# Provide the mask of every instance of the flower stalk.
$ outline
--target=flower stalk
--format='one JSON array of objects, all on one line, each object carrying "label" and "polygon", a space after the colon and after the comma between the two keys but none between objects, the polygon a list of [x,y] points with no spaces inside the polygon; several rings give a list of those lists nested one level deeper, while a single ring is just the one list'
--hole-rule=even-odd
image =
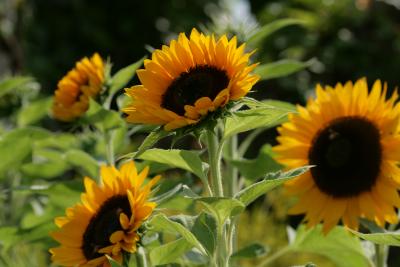
[{"label": "flower stalk", "polygon": [[221,167],[221,160],[223,143],[219,143],[218,134],[213,131],[207,131],[206,135],[207,139],[207,144],[209,157],[209,161],[211,177],[211,183],[213,196],[219,197],[223,197],[224,195],[222,182]]},{"label": "flower stalk", "polygon": [[106,157],[107,161],[110,166],[114,166],[115,162],[114,153],[114,149],[113,140],[114,132],[112,131],[106,131],[104,134],[104,138],[106,153]]}]

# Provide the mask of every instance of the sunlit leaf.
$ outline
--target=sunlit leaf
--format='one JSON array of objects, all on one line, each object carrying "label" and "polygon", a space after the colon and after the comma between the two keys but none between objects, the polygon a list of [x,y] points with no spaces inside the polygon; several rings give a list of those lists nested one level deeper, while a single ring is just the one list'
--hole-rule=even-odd
[{"label": "sunlit leaf", "polygon": [[349,229],[352,233],[361,238],[365,240],[370,241],[374,243],[379,244],[393,246],[400,246],[400,233],[398,232],[392,232],[376,233],[366,234],[362,233]]},{"label": "sunlit leaf", "polygon": [[321,224],[315,227],[307,230],[303,225],[299,227],[294,243],[291,245],[292,251],[301,252],[306,252],[318,254],[326,257],[333,262],[339,267],[365,267],[369,266],[368,261],[365,256],[359,239],[353,236],[346,230],[342,227],[337,226],[330,231],[327,235],[323,234]]},{"label": "sunlit leaf", "polygon": [[197,201],[201,202],[206,208],[217,220],[220,226],[225,222],[227,218],[232,217],[242,212],[245,207],[243,203],[238,200],[233,198],[215,197],[206,197],[202,198],[198,198]]},{"label": "sunlit leaf", "polygon": [[9,139],[4,139],[0,141],[0,155],[13,155],[6,157],[3,156],[0,162],[0,178],[3,177],[1,174],[8,169],[14,168],[23,161],[31,154],[31,150],[32,140],[28,137],[24,137],[16,139],[7,138]]},{"label": "sunlit leaf", "polygon": [[55,134],[51,135],[47,138],[40,139],[35,142],[35,147],[38,148],[52,148],[61,150],[65,151],[74,148],[78,148],[79,146],[79,139],[78,141],[79,136],[67,133],[62,133],[58,134]]},{"label": "sunlit leaf", "polygon": [[23,85],[32,81],[33,81],[33,77],[15,76],[17,77],[13,77],[5,79],[1,81],[0,82],[0,97]]},{"label": "sunlit leaf", "polygon": [[59,207],[60,212],[63,212],[64,209],[75,204],[80,200],[80,196],[83,190],[83,185],[82,181],[73,181],[69,182],[60,182],[53,185],[49,188],[41,192],[49,197],[49,202],[52,206]]},{"label": "sunlit leaf", "polygon": [[179,258],[180,257],[187,251],[191,249],[194,245],[190,243],[186,240],[187,239],[181,238],[178,239],[173,241],[154,248],[150,251],[149,255],[150,257],[150,261],[153,266],[167,264],[177,262]]},{"label": "sunlit leaf", "polygon": [[304,22],[300,20],[288,18],[289,19],[284,19],[276,20],[272,22],[261,27],[258,31],[248,38],[247,42],[249,46],[257,46],[261,41],[265,39],[273,33],[285,27],[292,25],[302,25]]},{"label": "sunlit leaf", "polygon": [[314,60],[310,60],[305,62],[303,62],[295,60],[294,60],[285,59],[274,62],[260,65],[253,71],[261,77],[261,80],[265,80],[282,77],[287,76],[291,74],[299,71],[308,67],[312,65],[313,61]]},{"label": "sunlit leaf", "polygon": [[287,181],[293,178],[302,174],[307,171],[312,167],[309,166],[306,166],[294,169],[287,172],[281,172],[271,173],[267,175],[265,179],[259,182],[253,184],[249,186],[237,193],[235,197],[247,206],[259,197],[270,191],[275,188]]},{"label": "sunlit leaf", "polygon": [[201,243],[207,251],[209,255],[213,255],[216,246],[217,234],[217,223],[215,219],[210,215],[206,213],[202,212],[197,218],[191,230],[192,232]]},{"label": "sunlit leaf", "polygon": [[32,151],[32,145],[34,141],[46,138],[50,136],[50,133],[47,131],[39,128],[33,127],[27,127],[25,128],[19,128],[15,130],[9,132],[0,137],[0,155],[13,155],[11,156],[3,156],[0,162],[0,179],[5,176],[1,175],[5,171],[10,169],[15,168],[31,155]]},{"label": "sunlit leaf", "polygon": [[53,161],[42,162],[36,163],[29,163],[22,165],[20,169],[25,177],[36,178],[47,179],[56,177],[61,175],[67,170],[69,166],[66,162],[53,160]]},{"label": "sunlit leaf", "polygon": [[99,169],[99,165],[97,161],[90,155],[84,151],[75,149],[71,149],[65,153],[65,157],[68,163],[75,167],[82,169],[87,175],[93,178],[97,177],[98,175]]},{"label": "sunlit leaf", "polygon": [[17,234],[18,230],[16,227],[12,226],[3,226],[1,227],[0,228],[0,237],[1,235],[0,242],[0,247],[1,247],[6,250],[10,247],[14,245],[20,238]]},{"label": "sunlit leaf", "polygon": [[20,235],[20,240],[24,241],[25,242],[39,242],[44,240],[45,239],[49,238],[49,232],[55,230],[56,228],[55,224],[54,224],[53,220],[51,220],[44,223],[37,225],[34,227],[27,229],[21,229],[18,234]]},{"label": "sunlit leaf", "polygon": [[171,198],[175,197],[182,189],[182,184],[178,184],[170,190],[166,192],[151,199],[150,201],[155,202],[158,204],[160,204],[170,199]]},{"label": "sunlit leaf", "polygon": [[178,211],[185,211],[189,209],[189,207],[193,205],[193,200],[183,196],[179,195],[169,199],[164,202],[160,203],[160,205],[156,207],[160,208]]},{"label": "sunlit leaf", "polygon": [[197,239],[190,230],[186,228],[181,224],[177,222],[175,222],[169,219],[163,214],[157,214],[148,222],[151,228],[151,230],[155,231],[166,232],[172,234],[178,234],[183,238],[190,244],[200,250],[200,252],[206,255],[206,251],[201,243]]},{"label": "sunlit leaf", "polygon": [[124,156],[125,157],[138,157],[142,154],[147,150],[153,147],[157,142],[163,138],[168,136],[171,135],[171,132],[164,131],[163,128],[159,128],[155,130],[151,132],[150,132],[142,143],[139,147],[137,151]]},{"label": "sunlit leaf", "polygon": [[35,148],[33,152],[33,161],[22,165],[20,169],[25,177],[36,178],[42,178],[44,179],[53,178],[61,175],[68,170],[70,166],[64,157],[63,152],[58,150],[43,148]]},{"label": "sunlit leaf", "polygon": [[90,98],[90,105],[88,110],[85,115],[85,121],[96,126],[99,130],[104,132],[107,131],[118,128],[122,126],[124,121],[123,120],[118,112],[112,110],[108,110],[103,107],[97,103],[97,102]]},{"label": "sunlit leaf", "polygon": [[248,106],[252,108],[273,108],[285,110],[289,112],[297,112],[297,110],[296,105],[293,104],[288,102],[277,100],[269,99],[260,101],[247,97],[242,100],[247,106]]},{"label": "sunlit leaf", "polygon": [[46,116],[49,112],[52,102],[52,97],[46,97],[48,98],[43,98],[32,102],[20,109],[20,110],[17,117],[17,124],[20,126],[24,126],[36,123],[37,122]]},{"label": "sunlit leaf", "polygon": [[169,149],[171,150],[155,149],[148,149],[142,153],[139,157],[141,159],[165,164],[186,170],[193,173],[199,177],[204,180],[207,179],[205,172],[205,163],[202,162],[197,152],[185,150]]},{"label": "sunlit leaf", "polygon": [[264,128],[271,127],[275,126],[280,123],[280,119],[284,118],[289,112],[287,110],[272,107],[268,108],[257,108],[241,111],[234,112],[231,116],[226,119],[225,125],[224,138],[243,132],[258,128]]},{"label": "sunlit leaf", "polygon": [[114,94],[128,84],[128,82],[132,80],[135,76],[136,70],[142,65],[144,60],[147,57],[143,57],[136,62],[128,66],[121,69],[116,73],[114,75],[111,79],[111,84],[109,92],[110,94]]}]

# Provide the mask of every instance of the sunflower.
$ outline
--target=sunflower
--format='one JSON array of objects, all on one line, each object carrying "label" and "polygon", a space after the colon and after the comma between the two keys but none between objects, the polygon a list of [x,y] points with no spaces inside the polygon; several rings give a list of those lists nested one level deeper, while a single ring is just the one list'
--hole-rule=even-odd
[{"label": "sunflower", "polygon": [[386,100],[387,85],[382,86],[381,80],[376,81],[369,94],[366,78],[358,80],[355,84],[348,82],[344,85],[338,83],[335,88],[328,86],[324,89],[318,85],[316,89],[316,99],[308,102],[306,108],[298,106],[298,114],[290,115],[289,120],[278,129],[280,135],[277,139],[280,144],[273,148],[277,155],[277,161],[291,168],[306,165],[315,165],[310,171],[286,183],[287,193],[300,197],[298,202],[289,212],[293,214],[305,213],[305,220],[309,227],[323,221],[325,234],[341,220],[344,225],[353,229],[358,229],[359,223],[357,218],[362,217],[375,221],[379,226],[384,226],[385,222],[395,223],[397,219],[395,207],[400,207],[400,199],[397,191],[400,187],[400,171],[396,164],[400,159],[400,135],[395,132],[399,124],[400,106],[395,104],[398,97],[397,91],[390,98]]},{"label": "sunflower", "polygon": [[176,40],[172,40],[169,46],[163,46],[161,50],[154,50],[151,60],[144,60],[144,68],[137,71],[138,76],[142,85],[138,85],[126,90],[127,95],[131,97],[132,103],[122,111],[128,114],[127,121],[133,123],[139,123],[157,125],[164,125],[164,129],[168,131],[197,123],[210,112],[215,111],[219,108],[225,106],[229,101],[237,100],[246,95],[258,80],[258,76],[250,73],[258,64],[249,65],[249,59],[252,53],[245,53],[245,43],[237,48],[237,37],[228,40],[226,34],[217,40],[213,36],[204,35],[193,28],[189,38],[182,32]]},{"label": "sunflower", "polygon": [[75,68],[68,72],[68,74],[61,79],[58,84],[58,87],[55,92],[52,111],[55,118],[62,121],[71,121],[81,116],[88,109],[89,103],[89,98],[98,95],[101,89],[105,79],[105,65],[101,57],[96,53],[89,59],[86,57],[76,63]]},{"label": "sunflower", "polygon": [[86,192],[81,195],[81,202],[66,210],[66,216],[56,218],[55,223],[60,229],[55,232],[51,233],[52,237],[60,243],[59,247],[50,249],[53,261],[57,264],[63,266],[85,266],[89,267],[100,266],[108,266],[107,255],[122,263],[122,250],[132,253],[136,252],[136,244],[140,239],[138,231],[144,220],[149,217],[156,205],[154,202],[148,202],[149,195],[154,184],[159,180],[160,176],[155,177],[143,186],[144,181],[149,171],[148,167],[138,174],[134,162],[131,161],[122,165],[120,171],[114,167],[102,166],[101,171],[102,185],[97,185],[92,179],[85,177],[84,182]]}]

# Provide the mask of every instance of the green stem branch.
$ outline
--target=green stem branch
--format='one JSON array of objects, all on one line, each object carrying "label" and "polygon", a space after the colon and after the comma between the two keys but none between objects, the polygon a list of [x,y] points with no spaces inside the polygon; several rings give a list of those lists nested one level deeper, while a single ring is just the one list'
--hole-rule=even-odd
[{"label": "green stem branch", "polygon": [[206,135],[207,137],[207,145],[209,157],[209,161],[211,176],[213,195],[218,197],[222,197],[224,195],[222,183],[221,168],[221,159],[222,153],[223,143],[219,143],[218,138],[218,134],[213,131],[209,130]]},{"label": "green stem branch", "polygon": [[[227,196],[232,197],[235,195],[238,190],[238,173],[237,168],[235,168],[232,164],[228,164],[226,173],[227,191],[226,189],[227,195]],[[227,145],[228,146],[227,153],[228,158],[232,159],[233,160],[237,159],[237,153],[238,139],[236,135],[234,135],[228,140]]]},{"label": "green stem branch", "polygon": [[384,245],[379,244],[375,244],[375,253],[376,267],[386,267],[386,258],[385,254],[386,246]]},{"label": "green stem branch", "polygon": [[138,249],[136,253],[135,252],[137,266],[140,267],[148,267],[149,265],[147,261],[146,255],[145,251],[143,247],[138,247]]},{"label": "green stem branch", "polygon": [[106,131],[104,134],[104,138],[106,149],[106,156],[108,163],[110,166],[114,166],[115,163],[114,154],[113,138],[114,132]]}]

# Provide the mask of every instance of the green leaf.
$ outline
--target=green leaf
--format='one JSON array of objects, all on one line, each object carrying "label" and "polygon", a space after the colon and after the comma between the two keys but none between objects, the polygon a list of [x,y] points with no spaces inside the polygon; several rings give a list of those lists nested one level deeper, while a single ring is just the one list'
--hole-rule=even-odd
[{"label": "green leaf", "polygon": [[111,266],[112,267],[122,267],[120,264],[108,255],[106,253],[106,256]]},{"label": "green leaf", "polygon": [[90,177],[94,178],[98,177],[99,169],[99,165],[98,163],[92,156],[85,152],[81,150],[75,149],[71,149],[65,153],[65,157],[68,163],[75,167],[79,167],[80,168]]},{"label": "green leaf", "polygon": [[53,221],[51,220],[44,223],[37,225],[34,227],[27,229],[23,229],[19,231],[20,239],[24,242],[40,242],[49,237],[49,232],[53,231],[57,228],[56,227]]},{"label": "green leaf", "polygon": [[210,215],[206,213],[202,212],[197,218],[191,230],[191,231],[205,248],[209,255],[213,255],[216,246],[217,234],[217,223],[215,219]]},{"label": "green leaf", "polygon": [[314,60],[310,60],[305,62],[298,61],[296,60],[284,59],[271,63],[263,64],[256,67],[255,71],[253,72],[261,76],[261,80],[267,80],[286,76],[304,69],[312,65]]},{"label": "green leaf", "polygon": [[23,161],[28,158],[31,153],[32,148],[31,147],[31,139],[28,137],[21,137],[23,138],[14,139],[10,138],[1,140],[0,143],[0,155],[11,155],[13,156],[2,157],[2,160],[0,162],[0,177],[4,177],[1,174],[5,171],[16,167]]},{"label": "green leaf", "polygon": [[66,163],[62,161],[46,161],[48,162],[32,163],[28,163],[21,166],[21,171],[23,175],[29,177],[33,178],[48,179],[60,176],[68,169],[69,165]]},{"label": "green leaf", "polygon": [[9,78],[6,79],[1,81],[0,84],[0,97],[1,97],[15,89],[25,84],[33,81],[34,79],[31,77],[18,76]]},{"label": "green leaf", "polygon": [[283,101],[272,99],[265,100],[259,101],[252,98],[247,97],[243,99],[244,103],[251,108],[273,108],[285,110],[289,112],[297,112],[297,110],[296,106],[291,103]]},{"label": "green leaf", "polygon": [[21,109],[20,110],[17,117],[17,123],[19,127],[33,124],[39,121],[47,115],[51,106],[52,102],[52,97],[48,97],[46,98],[41,98],[43,99],[36,100],[30,103],[26,106]]},{"label": "green leaf", "polygon": [[13,155],[9,156],[2,157],[2,160],[0,162],[0,179],[5,176],[1,175],[1,174],[10,169],[18,167],[26,159],[28,159],[32,152],[32,144],[34,141],[42,139],[47,137],[51,134],[43,129],[32,127],[28,127],[24,128],[21,128],[11,131],[0,137],[0,155]]},{"label": "green leaf", "polygon": [[240,213],[244,210],[245,206],[242,202],[238,200],[233,198],[215,197],[206,197],[202,198],[195,199],[202,203],[211,214],[216,218],[219,225],[223,225],[228,217],[232,217]]},{"label": "green leaf", "polygon": [[149,255],[152,266],[161,265],[177,262],[177,261],[186,251],[190,250],[193,246],[193,245],[183,238],[179,238],[179,239],[157,247],[150,251]]},{"label": "green leaf", "polygon": [[253,243],[239,250],[233,254],[232,253],[231,259],[249,258],[251,259],[261,257],[265,255],[268,252],[264,245],[257,243]]},{"label": "green leaf", "polygon": [[83,190],[83,184],[81,180],[78,181],[64,182],[63,183],[59,182],[53,185],[49,188],[41,192],[49,197],[49,202],[53,206],[57,207],[58,211],[62,213],[64,209],[68,207],[73,205],[80,200],[81,193]]},{"label": "green leaf", "polygon": [[14,245],[20,238],[17,234],[18,233],[18,229],[16,227],[12,226],[4,226],[0,227],[0,237],[1,235],[0,242],[0,247],[2,247],[2,249],[6,250]]},{"label": "green leaf", "polygon": [[42,178],[46,179],[56,177],[61,175],[68,170],[70,166],[65,160],[62,152],[56,150],[44,148],[34,148],[33,155],[33,161],[29,163],[22,165],[20,169],[22,171],[23,175],[28,177],[35,178]]},{"label": "green leaf", "polygon": [[291,251],[302,252],[306,252],[318,254],[326,257],[334,263],[335,263],[337,267],[365,267],[369,266],[368,261],[365,256],[359,239],[353,236],[342,227],[337,226],[326,235],[322,234],[322,226],[320,225],[308,230],[303,224],[297,231],[296,238],[291,246]]},{"label": "green leaf", "polygon": [[85,114],[84,120],[91,124],[92,124],[101,131],[104,132],[123,126],[124,122],[119,113],[115,111],[106,109],[100,105],[94,100],[90,97],[90,105],[88,110]]},{"label": "green leaf", "polygon": [[171,198],[157,206],[157,208],[163,209],[167,209],[177,211],[187,211],[193,204],[193,200],[180,195],[178,195],[173,198]]},{"label": "green leaf", "polygon": [[114,75],[111,79],[111,84],[110,88],[109,93],[113,95],[114,94],[128,84],[128,82],[132,80],[134,77],[137,69],[142,65],[144,60],[147,57],[143,57],[136,62],[126,67],[121,69],[116,73]]},{"label": "green leaf", "polygon": [[72,148],[78,148],[79,146],[79,135],[75,135],[66,133],[62,133],[58,134],[54,134],[50,136],[47,138],[42,139],[35,142],[35,147],[38,148],[51,148],[58,149],[64,151],[68,150]]},{"label": "green leaf", "polygon": [[145,139],[140,146],[136,152],[128,154],[127,156],[132,157],[138,157],[142,154],[147,150],[153,147],[157,142],[163,138],[168,136],[172,134],[171,132],[164,131],[163,128],[158,128],[150,133]]},{"label": "green leaf", "polygon": [[382,233],[386,232],[386,230],[377,225],[374,221],[369,220],[365,218],[359,218],[359,221],[362,226],[366,228],[372,233]]},{"label": "green leaf", "polygon": [[370,241],[374,243],[379,244],[393,246],[400,246],[400,233],[398,232],[392,232],[376,233],[366,234],[362,233],[349,229],[352,233],[361,238],[365,240]]},{"label": "green leaf", "polygon": [[153,231],[168,232],[166,233],[174,234],[178,234],[182,236],[188,243],[195,247],[199,249],[201,253],[205,255],[207,254],[205,249],[201,243],[197,239],[191,231],[186,228],[181,224],[173,221],[169,219],[163,214],[156,214],[148,223]]},{"label": "green leaf", "polygon": [[290,19],[280,19],[265,25],[260,28],[256,33],[249,37],[248,41],[247,39],[247,44],[250,46],[257,46],[262,41],[272,34],[273,33],[285,27],[292,25],[300,25],[304,24],[304,22],[300,20],[296,19],[292,19],[288,18]]},{"label": "green leaf", "polygon": [[48,138],[52,136],[52,133],[42,128],[30,126],[26,126],[28,127],[18,128],[13,130],[6,133],[2,136],[0,140],[5,140],[9,138],[14,140],[19,138],[26,137],[30,138],[34,141],[37,141]]},{"label": "green leaf", "polygon": [[272,107],[265,107],[261,108],[257,108],[241,111],[234,112],[231,117],[226,118],[224,136],[225,139],[231,136],[239,133],[244,132],[257,128],[264,128],[271,127],[275,126],[280,123],[280,120],[286,116],[289,112],[289,111]]},{"label": "green leaf", "polygon": [[158,205],[176,196],[182,189],[182,184],[178,184],[170,190],[149,200],[149,201],[154,202],[156,202]]},{"label": "green leaf", "polygon": [[269,172],[275,172],[281,169],[283,166],[276,162],[273,157],[272,147],[267,144],[262,147],[257,158],[252,160],[244,159],[230,160],[229,162],[233,165],[238,168],[239,172],[247,179],[253,181],[262,177]]},{"label": "green leaf", "polygon": [[185,150],[169,149],[171,150],[155,149],[148,149],[142,153],[139,157],[141,159],[165,164],[186,170],[196,175],[203,180],[206,180],[207,178],[205,171],[207,165],[202,162],[197,152]]},{"label": "green leaf", "polygon": [[259,182],[253,184],[237,193],[235,197],[242,202],[246,206],[248,205],[261,196],[287,181],[295,177],[304,173],[309,170],[312,166],[306,166],[294,169],[287,172],[281,172],[271,173],[267,175],[265,179]]}]

